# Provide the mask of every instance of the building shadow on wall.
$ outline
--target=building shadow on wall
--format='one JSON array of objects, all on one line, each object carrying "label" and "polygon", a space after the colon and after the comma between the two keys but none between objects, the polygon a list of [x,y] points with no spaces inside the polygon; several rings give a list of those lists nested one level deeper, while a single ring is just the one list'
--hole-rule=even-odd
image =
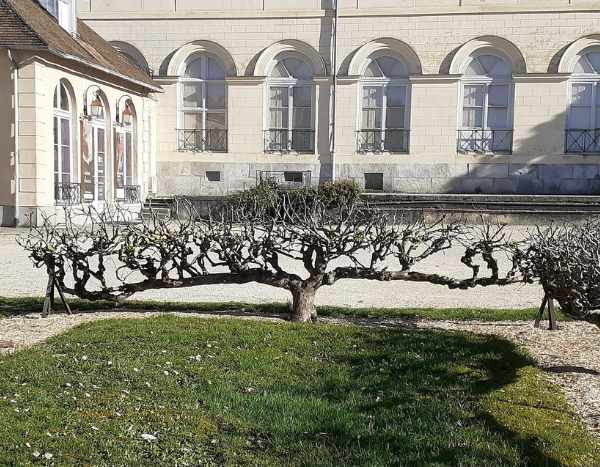
[{"label": "building shadow on wall", "polygon": [[[526,194],[549,195],[600,195],[600,157],[592,155],[586,156],[584,162],[577,154],[565,154],[567,144],[565,126],[565,112],[532,128],[527,138],[514,141],[513,153],[509,155],[478,156],[474,158],[468,155],[458,154],[458,171],[441,184],[440,192],[456,194]],[[432,179],[433,191],[437,191],[435,179]]]}]

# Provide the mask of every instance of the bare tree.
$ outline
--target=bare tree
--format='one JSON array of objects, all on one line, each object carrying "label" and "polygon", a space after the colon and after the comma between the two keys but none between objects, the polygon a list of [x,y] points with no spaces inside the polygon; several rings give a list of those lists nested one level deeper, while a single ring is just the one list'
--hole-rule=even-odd
[{"label": "bare tree", "polygon": [[[519,264],[510,261],[517,248],[504,227],[487,225],[468,227],[441,220],[427,224],[422,217],[411,218],[378,211],[352,197],[323,197],[312,191],[285,193],[267,191],[267,195],[252,193],[239,196],[204,220],[188,205],[188,216],[166,220],[157,218],[135,224],[119,222],[125,215],[114,209],[67,215],[64,225],[57,226],[54,219],[47,219],[20,241],[38,267],[44,266],[55,275],[58,286],[67,293],[89,300],[109,300],[119,303],[143,290],[188,287],[211,284],[241,284],[255,282],[289,290],[292,298],[291,315],[292,321],[305,322],[316,317],[315,296],[320,287],[332,285],[341,280],[407,281],[432,283],[455,289],[466,289],[478,286],[503,285],[521,282]],[[455,245],[464,248],[465,277],[450,277],[445,275],[415,271],[415,267],[428,258],[442,253]],[[502,275],[499,260],[503,255],[513,266]]]},{"label": "bare tree", "polygon": [[580,224],[551,225],[545,228],[539,228],[532,232],[525,243],[526,247],[516,253],[515,259],[525,280],[530,282],[539,281],[549,300],[556,299],[564,313],[577,320],[587,321],[600,326],[600,219],[592,219]]}]

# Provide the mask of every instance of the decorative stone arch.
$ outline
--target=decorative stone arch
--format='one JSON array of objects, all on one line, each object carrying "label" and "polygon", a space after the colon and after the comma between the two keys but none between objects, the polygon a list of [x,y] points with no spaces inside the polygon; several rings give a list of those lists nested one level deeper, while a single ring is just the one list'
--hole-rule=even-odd
[{"label": "decorative stone arch", "polygon": [[580,38],[569,45],[564,52],[560,60],[558,67],[558,73],[572,73],[577,61],[582,54],[583,53],[591,48],[596,48],[600,49],[600,34],[595,34]]},{"label": "decorative stone arch", "polygon": [[362,76],[368,64],[368,58],[374,54],[387,55],[397,59],[406,64],[410,75],[417,75],[422,74],[422,67],[420,59],[414,50],[407,44],[395,38],[380,38],[367,43],[360,47],[354,54],[348,66],[348,75],[353,76]]},{"label": "decorative stone arch", "polygon": [[514,74],[527,74],[527,68],[525,59],[518,47],[506,39],[496,36],[483,36],[471,40],[462,45],[455,53],[450,64],[449,73],[457,75],[462,74],[469,61],[468,58],[476,52],[500,55],[510,63]]},{"label": "decorative stone arch", "polygon": [[315,76],[327,76],[327,68],[323,58],[313,47],[306,43],[298,40],[284,40],[273,44],[262,51],[258,57],[251,75],[257,77],[267,76],[271,65],[276,58],[281,54],[286,52],[300,55],[306,58],[309,65],[311,65]]},{"label": "decorative stone arch", "polygon": [[122,41],[112,41],[109,43],[130,61],[130,62],[138,67],[148,74],[150,74],[150,68],[148,63],[146,59],[139,49],[129,43]]},{"label": "decorative stone arch", "polygon": [[207,54],[215,56],[219,59],[225,68],[226,77],[233,77],[238,76],[238,71],[234,60],[230,53],[222,46],[214,42],[210,41],[201,40],[189,43],[181,47],[171,56],[167,69],[167,76],[178,76],[182,74],[184,65],[189,58],[195,54]]}]

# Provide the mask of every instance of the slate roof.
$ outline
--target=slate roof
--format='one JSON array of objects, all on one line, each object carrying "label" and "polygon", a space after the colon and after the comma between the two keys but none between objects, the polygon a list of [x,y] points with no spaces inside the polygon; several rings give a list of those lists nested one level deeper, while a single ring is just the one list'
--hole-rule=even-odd
[{"label": "slate roof", "polygon": [[77,19],[77,36],[75,37],[62,28],[50,14],[34,0],[0,0],[0,47],[15,49],[36,50],[46,50],[66,58],[78,61],[88,65],[137,83],[153,90],[161,89],[145,72],[132,63],[82,21]]}]

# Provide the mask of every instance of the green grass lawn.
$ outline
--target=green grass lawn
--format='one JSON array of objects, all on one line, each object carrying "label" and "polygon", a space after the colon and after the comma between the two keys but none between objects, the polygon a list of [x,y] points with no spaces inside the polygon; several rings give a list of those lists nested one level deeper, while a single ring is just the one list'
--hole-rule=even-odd
[{"label": "green grass lawn", "polygon": [[113,320],[87,324],[36,347],[0,359],[0,465],[27,465],[31,463],[65,465],[281,465],[340,466],[344,465],[479,466],[599,466],[600,450],[573,415],[559,390],[545,381],[529,359],[504,340],[467,334],[407,329],[374,330],[354,326],[300,325],[162,317],[145,320]]},{"label": "green grass lawn", "polygon": [[[534,320],[538,310],[528,309],[445,309],[376,308],[350,308],[327,306],[322,306],[317,308],[321,317],[378,318],[419,318],[437,320],[477,320],[490,321],[513,320]],[[193,303],[130,300],[126,304],[126,308],[130,310],[151,311],[185,311],[202,312],[245,311],[250,314],[276,314],[287,315],[289,306],[281,303],[253,304],[235,302],[223,302],[213,303],[209,302]],[[0,297],[0,318],[27,313],[42,312],[43,298],[12,298]],[[114,305],[107,302],[103,303],[96,303],[79,300],[69,300],[74,310],[87,311],[94,311],[100,309],[113,309]],[[568,319],[558,311],[558,320]]]}]

